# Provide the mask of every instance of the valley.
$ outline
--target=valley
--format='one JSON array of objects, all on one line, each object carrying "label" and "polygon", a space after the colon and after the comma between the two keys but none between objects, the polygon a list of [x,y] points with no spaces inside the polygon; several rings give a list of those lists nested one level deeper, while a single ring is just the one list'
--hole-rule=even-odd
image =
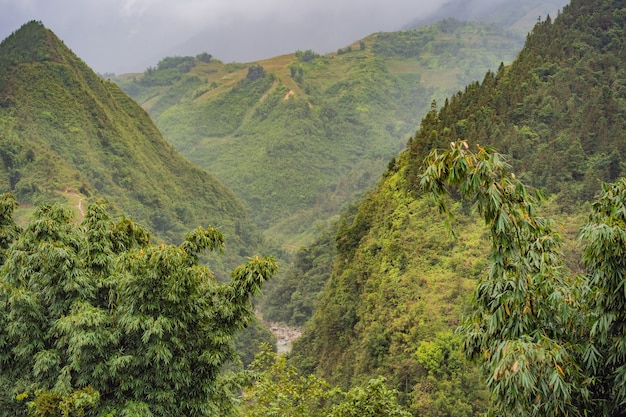
[{"label": "valley", "polygon": [[[100,78],[39,22],[29,22],[0,44],[0,306],[0,415],[86,415],[365,416],[588,415],[623,415],[625,352],[623,340],[626,209],[625,156],[626,92],[625,59],[626,10],[618,0],[573,1],[561,11],[535,23],[527,36],[499,26],[444,18],[425,26],[372,34],[326,55],[306,50],[249,63],[225,63],[208,54],[166,57],[142,73]],[[528,22],[532,7],[519,18]]]},{"label": "valley", "polygon": [[[510,62],[521,47],[523,36],[489,25],[448,20],[414,31],[374,34],[330,54],[320,55],[310,50],[245,64],[225,64],[213,57],[206,63],[195,57],[169,57],[142,74],[126,75],[113,79],[146,109],[171,143],[194,163],[212,173],[237,194],[269,240],[291,252],[314,239],[316,229],[334,217],[348,204],[374,185],[392,157],[398,154],[434,100],[440,102],[472,81],[481,79],[488,69],[495,70],[503,62]],[[259,78],[253,78],[251,70],[260,67]]]}]

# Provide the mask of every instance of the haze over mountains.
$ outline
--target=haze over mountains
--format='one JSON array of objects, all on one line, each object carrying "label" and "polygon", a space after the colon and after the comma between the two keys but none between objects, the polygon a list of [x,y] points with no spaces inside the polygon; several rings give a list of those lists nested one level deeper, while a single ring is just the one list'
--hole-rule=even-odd
[{"label": "haze over mountains", "polygon": [[416,17],[413,21],[403,26],[403,29],[415,29],[427,24],[431,24],[446,18],[455,18],[460,20],[477,21],[488,23],[494,23],[507,28],[525,33],[529,31],[539,18],[544,18],[549,15],[553,17],[568,3],[560,0],[529,0],[517,2],[513,8],[509,2],[503,1],[484,1],[476,0],[472,1],[452,0],[446,2],[431,14]]},{"label": "haze over mountains", "polygon": [[[340,1],[296,2],[277,0],[260,2],[248,1],[222,1],[200,2],[188,0],[178,1],[115,0],[103,2],[64,0],[52,2],[44,0],[5,0],[0,3],[0,40],[29,20],[39,20],[54,31],[79,56],[98,73],[114,73],[139,72],[166,56],[177,55],[194,55],[205,51],[225,62],[249,62],[300,50],[312,49],[320,53],[328,53],[375,32],[399,30],[413,18],[452,17],[467,19],[467,10],[477,10],[482,13],[503,4],[510,4],[509,0],[475,0],[464,2],[447,2],[443,0],[424,2],[397,0],[383,2],[344,0]],[[523,7],[527,4],[537,4],[536,0],[515,1],[515,7]],[[565,1],[551,1],[553,13],[565,3]],[[534,12],[530,23],[522,29],[528,31],[539,15]],[[470,17],[480,20],[481,16],[477,12]],[[439,10],[446,10],[445,15]]]},{"label": "haze over mountains", "polygon": [[[626,9],[618,0],[574,0],[559,16],[537,23],[518,54],[519,36],[491,25],[447,19],[417,30],[375,33],[323,55],[303,50],[246,64],[226,63],[206,54],[165,58],[155,67],[116,80],[151,113],[173,144],[168,144],[143,109],[112,82],[99,78],[51,32],[32,21],[0,44],[0,188],[13,190],[26,206],[51,200],[67,203],[80,215],[83,200],[105,196],[121,211],[130,212],[166,240],[178,240],[186,227],[213,221],[236,241],[227,256],[236,260],[263,244],[253,221],[283,239],[294,238],[294,218],[309,228],[313,222],[301,213],[329,195],[344,198],[342,204],[324,206],[339,219],[326,222],[323,232],[307,229],[313,244],[298,250],[291,274],[276,283],[265,306],[282,320],[300,324],[311,318],[289,359],[303,372],[322,376],[347,390],[382,374],[399,393],[399,401],[416,416],[474,416],[485,411],[489,398],[475,365],[464,360],[462,337],[454,333],[462,317],[477,311],[491,322],[473,329],[478,338],[490,326],[505,336],[494,349],[480,351],[480,360],[506,355],[503,363],[486,371],[488,384],[521,387],[531,394],[509,399],[533,410],[539,402],[546,415],[623,415],[623,404],[612,400],[626,397],[626,386],[614,383],[625,364],[623,278],[626,183],[606,191],[612,205],[596,205],[596,218],[606,214],[614,223],[595,227],[608,243],[580,256],[576,229],[603,182],[613,182],[626,174]],[[453,193],[448,201],[455,216],[458,240],[451,239],[434,204],[421,189],[424,157],[434,149],[484,150],[489,145],[501,151],[517,176],[491,175],[488,164],[476,163],[470,167],[490,175],[473,177],[496,209],[485,226],[472,203]],[[545,242],[544,236],[518,251],[517,241],[525,242],[526,234],[511,234],[512,251],[521,262],[498,275],[499,252],[488,259],[489,232],[518,221],[537,231],[545,226],[525,205],[521,217],[508,216],[504,202],[518,203],[519,184],[502,180],[519,178],[548,196],[539,209],[556,219],[553,230],[563,236],[564,245],[543,257],[533,252]],[[174,145],[209,172],[216,167],[246,201],[247,212],[232,191],[175,152]],[[528,375],[557,381],[574,393],[553,409],[553,384],[528,384]],[[474,309],[469,301],[474,289],[489,290],[485,309]],[[572,286],[543,294],[545,281]],[[586,345],[600,346],[589,366]],[[609,313],[595,330],[606,299]],[[525,281],[516,275],[521,267],[532,271]],[[525,334],[529,322],[545,325]],[[552,312],[568,310],[576,314],[562,317]],[[603,290],[610,279],[618,289]],[[495,57],[510,56],[510,66]],[[609,263],[610,276],[600,268]],[[16,403],[13,393],[3,399]],[[542,310],[560,304],[564,309]]]},{"label": "haze over mountains", "polygon": [[434,100],[442,101],[468,83],[482,78],[485,72],[513,59],[521,47],[524,36],[492,25],[447,19],[431,26],[411,31],[376,33],[324,55],[308,50],[265,59],[253,64],[228,64],[206,55],[166,58],[140,75],[131,74],[112,78],[147,110],[171,143],[193,162],[217,176],[245,202],[251,215],[270,238],[292,250],[311,239],[318,222],[323,223],[376,182],[390,159],[396,155]]}]

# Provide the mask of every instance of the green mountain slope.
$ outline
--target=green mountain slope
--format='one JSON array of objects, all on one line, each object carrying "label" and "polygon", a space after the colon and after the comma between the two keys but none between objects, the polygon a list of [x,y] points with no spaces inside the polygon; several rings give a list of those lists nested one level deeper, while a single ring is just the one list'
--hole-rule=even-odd
[{"label": "green mountain slope", "polygon": [[419,191],[419,176],[424,156],[435,148],[449,147],[452,141],[465,140],[471,145],[494,146],[508,156],[515,172],[528,183],[545,191],[549,199],[543,209],[554,219],[567,244],[564,249],[568,269],[580,270],[575,242],[583,208],[600,189],[600,181],[611,181],[624,175],[626,105],[624,85],[626,12],[621,1],[573,1],[556,19],[539,23],[529,36],[524,48],[512,65],[487,74],[481,83],[473,83],[427,114],[405,150],[355,212],[343,218],[336,237],[337,255],[322,297],[302,339],[294,345],[293,359],[305,370],[321,374],[332,381],[349,386],[382,373],[397,388],[416,415],[475,415],[484,405],[484,394],[473,370],[458,359],[459,342],[452,333],[478,280],[485,272],[487,243],[483,228],[472,215],[469,205],[456,203],[458,241],[449,238],[435,207]]},{"label": "green mountain slope", "polygon": [[29,22],[0,44],[0,185],[1,191],[14,190],[22,207],[46,201],[63,201],[75,207],[79,217],[89,198],[105,198],[119,211],[132,216],[162,239],[172,242],[180,242],[182,234],[198,226],[211,224],[220,228],[226,237],[225,256],[217,259],[216,271],[226,271],[259,245],[260,237],[242,205],[233,194],[217,180],[185,159],[164,139],[146,112],[113,83],[100,79],[51,32],[37,22]]},{"label": "green mountain slope", "polygon": [[521,47],[522,39],[494,26],[446,20],[432,26],[414,31],[375,34],[328,55],[320,56],[310,51],[277,57],[252,64],[225,64],[208,56],[167,58],[141,75],[119,77],[114,80],[147,110],[170,142],[192,161],[213,173],[239,196],[249,208],[251,215],[270,237],[292,249],[311,239],[316,222],[334,216],[343,205],[374,185],[390,158],[398,153],[433,99],[444,99],[472,80],[481,79],[487,68],[496,68],[501,61],[510,62]]}]

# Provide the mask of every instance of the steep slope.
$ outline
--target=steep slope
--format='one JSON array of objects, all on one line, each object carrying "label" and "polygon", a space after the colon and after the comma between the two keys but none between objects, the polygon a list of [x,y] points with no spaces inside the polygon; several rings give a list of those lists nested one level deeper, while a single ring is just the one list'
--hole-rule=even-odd
[{"label": "steep slope", "polygon": [[217,180],[181,156],[162,136],[145,111],[113,83],[102,80],[78,58],[51,32],[35,21],[26,24],[0,43],[0,190],[14,190],[22,206],[51,201],[61,201],[75,205],[78,214],[89,198],[105,198],[117,209],[132,216],[161,238],[171,242],[180,242],[183,233],[201,225],[211,224],[220,228],[226,236],[226,256],[217,260],[216,270],[222,273],[240,260],[242,256],[256,249],[260,241],[256,228],[235,196]]},{"label": "steep slope", "polygon": [[447,20],[430,27],[414,31],[375,34],[324,56],[308,51],[267,59],[254,64],[223,64],[206,54],[195,57],[175,57],[165,59],[142,75],[118,77],[115,81],[146,108],[171,143],[192,161],[213,173],[228,186],[246,203],[252,216],[270,237],[290,248],[295,248],[313,236],[315,224],[336,214],[339,208],[373,185],[391,157],[397,154],[433,99],[443,99],[471,81],[480,79],[488,68],[496,68],[503,61],[510,62],[521,47],[523,38],[493,26]]},{"label": "steep slope", "polygon": [[514,64],[508,68],[502,67],[495,73],[489,72],[481,83],[474,83],[445,103],[439,112],[433,112],[426,117],[418,134],[409,146],[412,171],[410,179],[415,180],[419,163],[427,150],[435,146],[446,146],[451,140],[464,139],[483,145],[492,145],[511,157],[514,170],[522,174],[526,182],[558,196],[564,206],[590,200],[599,189],[600,181],[612,181],[624,174],[623,162],[626,155],[626,138],[624,131],[626,100],[626,74],[623,69],[626,57],[623,51],[625,14],[623,9],[611,2],[594,1],[593,7],[574,0],[554,22],[548,20],[536,26]]},{"label": "steep slope", "polygon": [[435,207],[418,190],[423,157],[434,148],[448,147],[451,141],[467,140],[470,145],[494,146],[509,156],[514,171],[528,183],[544,190],[548,197],[544,210],[554,216],[567,244],[564,250],[568,268],[578,270],[575,241],[582,208],[600,190],[600,181],[611,181],[624,175],[626,105],[624,84],[626,12],[622,2],[605,0],[586,1],[574,0],[556,19],[539,23],[529,36],[523,50],[512,65],[487,74],[482,83],[474,83],[445,102],[441,109],[433,108],[422,121],[420,128],[399,158],[392,163],[376,188],[364,198],[357,211],[343,220],[336,235],[337,257],[315,314],[303,337],[294,345],[293,358],[304,370],[315,371],[336,382],[349,385],[382,373],[399,390],[417,415],[472,415],[480,411],[482,394],[474,373],[458,360],[459,342],[452,334],[473,288],[484,272],[488,243],[466,204],[456,204],[458,241],[450,240]]}]

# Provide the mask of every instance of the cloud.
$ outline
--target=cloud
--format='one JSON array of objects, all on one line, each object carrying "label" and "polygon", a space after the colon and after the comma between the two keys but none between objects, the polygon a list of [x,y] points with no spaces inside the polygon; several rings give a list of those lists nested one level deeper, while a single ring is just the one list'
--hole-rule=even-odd
[{"label": "cloud", "polygon": [[[4,38],[29,20],[39,20],[52,30],[80,57],[98,72],[140,72],[165,56],[179,54],[193,54],[205,51],[222,60],[248,62],[301,49],[313,49],[322,53],[335,50],[374,32],[397,30],[416,18],[433,14],[446,3],[455,3],[460,0],[386,0],[321,0],[315,1],[287,0],[24,0],[0,0],[0,38]],[[506,0],[463,0],[484,7]]]},{"label": "cloud", "polygon": [[140,17],[147,9],[147,5],[145,1],[143,2],[136,0],[125,0],[122,4],[121,11],[121,15],[127,17],[131,17],[136,16]]}]

